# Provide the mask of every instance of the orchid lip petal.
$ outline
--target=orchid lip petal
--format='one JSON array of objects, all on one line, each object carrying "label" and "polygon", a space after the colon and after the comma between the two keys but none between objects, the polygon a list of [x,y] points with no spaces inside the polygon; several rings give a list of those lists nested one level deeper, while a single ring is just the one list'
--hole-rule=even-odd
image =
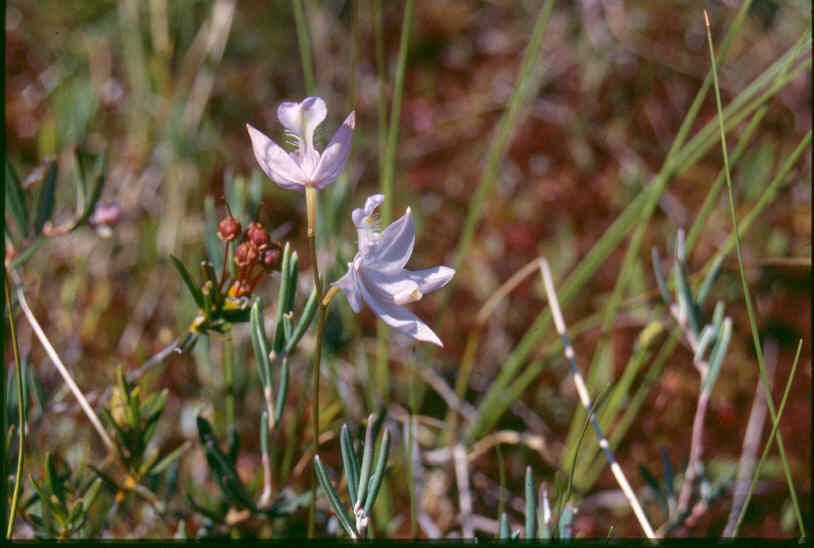
[{"label": "orchid lip petal", "polygon": [[343,170],[349,156],[351,148],[353,133],[355,126],[355,111],[350,113],[343,123],[336,131],[334,135],[320,156],[319,162],[314,169],[313,177],[314,183],[317,188],[321,188],[337,179]]},{"label": "orchid lip petal", "polygon": [[299,102],[284,102],[279,105],[277,111],[278,118],[284,127],[302,140],[303,151],[313,151],[313,135],[315,130],[325,119],[327,115],[327,106],[321,97],[310,96]]},{"label": "orchid lip petal", "polygon": [[352,220],[357,228],[368,228],[366,219],[372,215],[375,211],[383,202],[385,197],[381,194],[375,194],[368,197],[366,200],[364,208],[357,208],[352,211]]},{"label": "orchid lip petal", "polygon": [[285,150],[264,134],[249,124],[246,125],[251,141],[256,160],[265,174],[280,186],[287,189],[302,190],[306,180],[305,174],[297,163]]}]

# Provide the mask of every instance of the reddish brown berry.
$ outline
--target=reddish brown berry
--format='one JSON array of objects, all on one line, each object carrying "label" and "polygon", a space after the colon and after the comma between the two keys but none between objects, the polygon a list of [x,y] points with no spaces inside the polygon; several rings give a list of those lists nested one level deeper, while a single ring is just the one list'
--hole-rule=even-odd
[{"label": "reddish brown berry", "polygon": [[242,227],[239,221],[230,215],[218,223],[218,237],[223,241],[228,242],[236,239],[240,235]]},{"label": "reddish brown berry", "polygon": [[238,266],[243,267],[254,263],[258,257],[258,249],[253,243],[244,241],[237,248],[235,252],[235,262]]},{"label": "reddish brown berry", "polygon": [[261,223],[257,222],[252,222],[247,229],[247,236],[250,241],[255,244],[258,248],[262,249],[269,245],[270,241],[269,235]]}]

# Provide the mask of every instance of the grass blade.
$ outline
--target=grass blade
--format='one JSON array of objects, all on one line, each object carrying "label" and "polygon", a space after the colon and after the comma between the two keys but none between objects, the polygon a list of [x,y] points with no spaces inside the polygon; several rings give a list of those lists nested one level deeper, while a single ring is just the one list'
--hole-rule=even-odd
[{"label": "grass blade", "polygon": [[[720,139],[724,164],[729,207],[735,240],[735,246],[739,269],[740,279],[759,367],[761,377],[766,395],[766,401],[772,420],[773,426],[777,425],[777,415],[771,394],[756,319],[751,300],[750,292],[746,278],[745,269],[739,232],[729,164],[722,104],[718,82],[716,61],[714,53],[714,49],[707,12],[704,12],[711,66],[713,78],[720,133]],[[797,523],[801,536],[805,539],[806,533],[794,484],[791,475],[781,435],[778,431],[776,440],[791,497]]]}]

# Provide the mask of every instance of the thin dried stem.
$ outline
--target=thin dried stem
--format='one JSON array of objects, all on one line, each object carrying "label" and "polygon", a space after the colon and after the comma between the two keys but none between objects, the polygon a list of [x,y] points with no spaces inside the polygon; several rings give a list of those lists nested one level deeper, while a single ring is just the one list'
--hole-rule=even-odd
[{"label": "thin dried stem", "polygon": [[61,375],[67,385],[78,401],[81,407],[109,451],[113,452],[116,448],[95,412],[74,380],[72,375],[64,364],[45,334],[36,318],[31,311],[20,283],[19,276],[13,271],[9,272],[14,283],[18,302],[29,324],[48,355],[50,359]]},{"label": "thin dried stem", "polygon": [[458,494],[460,515],[459,518],[462,529],[462,537],[466,539],[470,538],[474,538],[474,528],[472,520],[472,496],[469,484],[469,479],[467,463],[466,452],[462,444],[457,444],[452,450]]},{"label": "thin dried stem", "polygon": [[554,288],[553,282],[547,261],[542,258],[539,263],[553,318],[558,332],[562,340],[566,359],[570,367],[581,402],[590,418],[591,424],[598,438],[601,447],[610,465],[611,470],[616,480],[626,497],[640,525],[649,539],[656,539],[655,534],[645,514],[623,471],[615,459],[594,412],[592,403],[584,381],[576,363],[574,350],[567,335],[566,328]]}]

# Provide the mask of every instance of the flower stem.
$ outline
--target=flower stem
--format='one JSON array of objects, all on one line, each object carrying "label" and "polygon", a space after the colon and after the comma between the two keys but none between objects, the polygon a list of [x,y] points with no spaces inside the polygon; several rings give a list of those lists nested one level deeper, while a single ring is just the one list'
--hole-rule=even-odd
[{"label": "flower stem", "polygon": [[21,483],[22,479],[24,454],[25,434],[24,398],[22,387],[22,372],[13,314],[11,303],[8,280],[6,279],[4,284],[6,309],[8,315],[9,329],[17,375],[17,399],[19,428],[18,441],[18,453],[14,487],[11,504],[10,512],[7,525],[6,538],[11,540],[12,536]]},{"label": "flower stem", "polygon": [[224,341],[223,351],[224,377],[224,387],[226,395],[225,418],[225,431],[228,433],[235,424],[235,397],[234,382],[233,359],[233,346],[231,332]]},{"label": "flower stem", "polygon": [[[306,187],[307,236],[317,301],[320,302],[317,327],[317,336],[313,372],[312,426],[315,451],[315,456],[317,452],[319,436],[319,390],[322,343],[327,305],[323,303],[322,284],[319,271],[316,248],[316,225],[317,203],[317,190],[313,187]],[[314,465],[311,481],[311,489],[312,495],[310,503],[308,523],[308,539],[314,538],[317,478],[316,465]]]}]

